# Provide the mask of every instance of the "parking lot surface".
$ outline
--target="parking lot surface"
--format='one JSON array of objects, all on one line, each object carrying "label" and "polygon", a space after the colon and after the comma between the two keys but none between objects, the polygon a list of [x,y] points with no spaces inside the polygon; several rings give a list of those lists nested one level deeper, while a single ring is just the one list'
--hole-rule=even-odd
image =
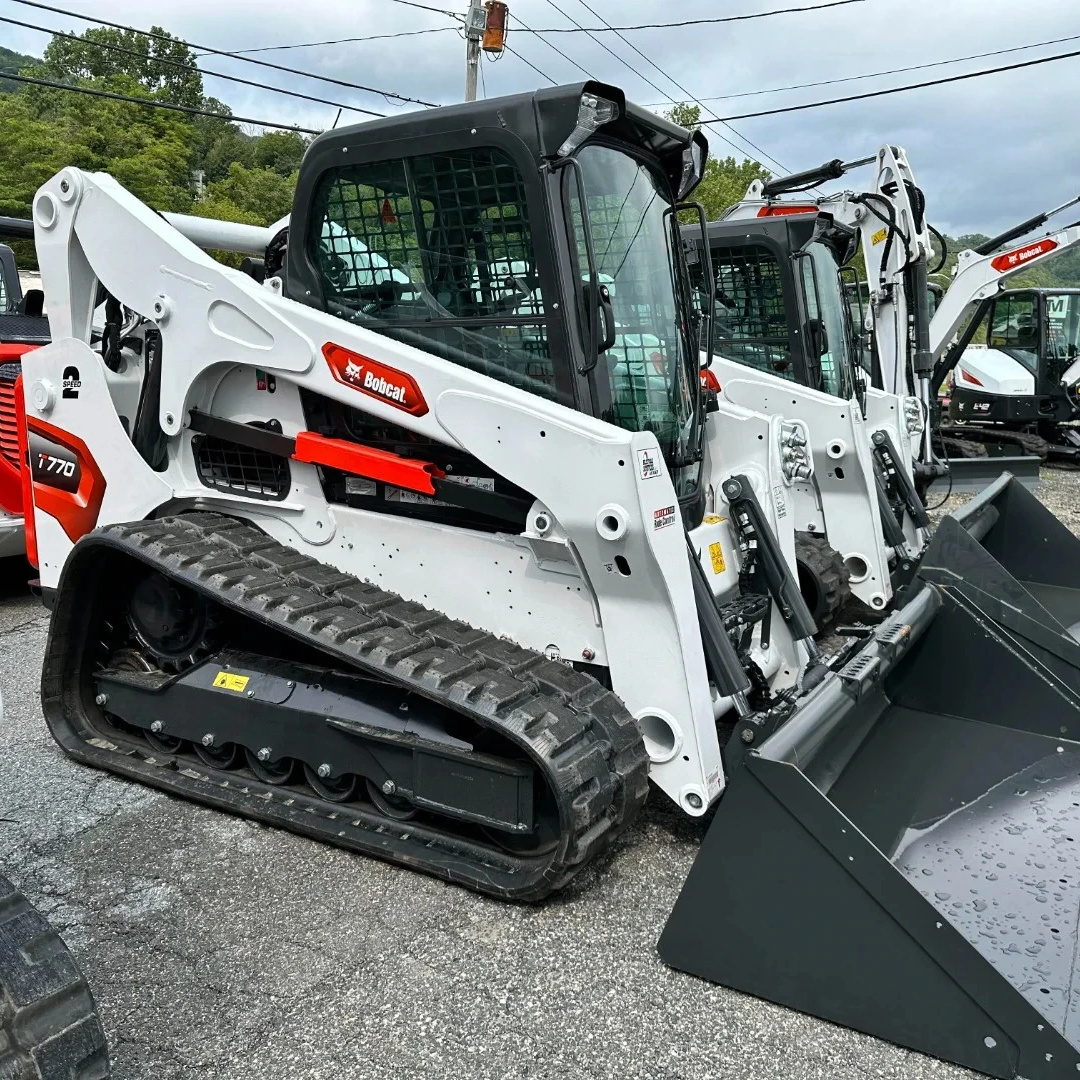
[{"label": "parking lot surface", "polygon": [[[539,907],[504,905],[423,876],[187,803],[73,763],[55,746],[42,721],[38,691],[49,616],[22,585],[22,567],[6,565],[0,585],[0,676],[6,712],[0,730],[0,867],[63,933],[89,978],[109,1038],[115,1080],[160,1080],[196,1076],[226,1080],[442,1077],[509,1079],[543,1077],[777,1080],[959,1080],[974,1074],[664,968],[655,944],[694,857],[705,826],[687,821],[657,793],[609,858],[584,873],[563,895]],[[1080,476],[1047,471],[1040,496],[1073,531],[1080,533]],[[716,911],[716,934],[745,933]]]}]

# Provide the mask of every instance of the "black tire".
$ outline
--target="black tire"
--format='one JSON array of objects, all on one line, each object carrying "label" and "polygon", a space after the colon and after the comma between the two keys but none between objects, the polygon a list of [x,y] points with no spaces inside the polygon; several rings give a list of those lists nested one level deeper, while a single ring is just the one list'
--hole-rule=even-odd
[{"label": "black tire", "polygon": [[796,557],[800,590],[820,631],[831,622],[851,597],[850,574],[839,553],[829,545],[827,539],[805,532],[796,532]]},{"label": "black tire", "polygon": [[89,987],[64,943],[44,919],[8,881],[0,875],[0,1077],[9,1080],[108,1080],[110,1073],[106,1043]]}]

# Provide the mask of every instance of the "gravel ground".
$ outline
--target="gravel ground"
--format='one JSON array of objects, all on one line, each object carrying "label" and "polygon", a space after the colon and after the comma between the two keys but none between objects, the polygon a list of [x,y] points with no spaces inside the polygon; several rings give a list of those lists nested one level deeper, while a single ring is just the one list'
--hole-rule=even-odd
[{"label": "gravel ground", "polygon": [[[110,1040],[115,1080],[161,1080],[198,1075],[208,1080],[421,1077],[725,1078],[957,1080],[974,1074],[664,968],[654,943],[694,858],[703,831],[655,798],[609,859],[584,875],[560,898],[536,908],[501,905],[417,874],[201,808],[72,763],[54,746],[41,717],[38,688],[48,617],[21,586],[21,567],[7,566],[0,587],[0,669],[6,714],[0,730],[0,866],[62,932],[89,977]],[[1040,495],[1062,520],[1080,535],[1080,476],[1047,470]]]}]

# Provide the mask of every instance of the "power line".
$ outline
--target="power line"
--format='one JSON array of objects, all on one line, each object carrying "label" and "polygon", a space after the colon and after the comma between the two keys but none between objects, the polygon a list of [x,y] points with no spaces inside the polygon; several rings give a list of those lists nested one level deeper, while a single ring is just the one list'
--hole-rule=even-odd
[{"label": "power line", "polygon": [[[854,3],[862,3],[866,0],[829,0],[829,2],[815,5],[787,7],[761,12],[719,17],[708,17],[669,22],[635,24],[623,26],[613,26],[606,23],[602,26],[589,28],[580,26],[549,28],[527,31],[536,34],[565,34],[582,32],[595,33],[676,28],[754,20],[783,14],[816,11]],[[431,12],[461,18],[453,12],[412,2],[412,0],[393,0],[396,2]]]},{"label": "power line", "polygon": [[348,111],[360,112],[373,117],[382,117],[386,114],[286,89],[213,71],[203,71],[195,65],[150,56],[146,53],[109,43],[83,38],[77,35],[51,29],[8,17],[0,16],[0,22],[14,25],[94,47],[98,49],[142,59],[150,59],[165,66],[216,78],[320,104],[324,104]]},{"label": "power line", "polygon": [[449,31],[458,31],[458,26],[444,26],[383,34],[358,36],[334,39],[233,50],[232,55],[239,56],[265,52],[309,48],[332,45],[349,44],[418,36]]},{"label": "power line", "polygon": [[761,117],[817,108],[835,104],[868,99],[934,86],[948,84],[1019,69],[1028,68],[1056,61],[1080,56],[1080,49],[1069,52],[1032,60],[912,84],[826,100],[782,107],[723,118],[714,117],[700,121],[703,123]]},{"label": "power line", "polygon": [[211,117],[237,123],[244,123],[258,126],[298,132],[305,134],[318,135],[319,131],[298,126],[231,115],[227,116],[210,110],[202,109],[128,95],[46,79],[5,72],[1,78],[24,83],[140,105],[146,107],[163,109],[191,115]]},{"label": "power line", "polygon": [[[700,101],[717,101],[756,96],[800,89],[831,85],[938,67],[972,60],[1013,53],[1030,49],[1080,40],[1080,34],[1071,36],[949,59],[868,73],[853,76],[730,94],[702,97]],[[673,103],[673,98],[664,101],[651,103],[648,107],[652,108],[659,107]]]},{"label": "power line", "polygon": [[[602,41],[595,37],[591,31],[581,28],[579,24],[552,0],[545,0],[550,6],[575,26],[580,28],[596,43],[625,67],[659,92],[665,92],[643,72],[635,71],[634,67],[616,53]],[[664,77],[685,92],[689,92],[638,49],[621,34],[617,32],[618,36]],[[583,6],[603,22],[605,21],[601,15],[584,0],[580,0]],[[721,134],[720,138],[738,152],[744,153]],[[754,147],[762,154],[767,157],[761,149]],[[783,166],[779,166],[783,171],[787,171]],[[735,135],[739,134],[732,129]],[[705,106],[700,106],[703,110]]]},{"label": "power line", "polygon": [[559,85],[557,81],[544,72],[518,52],[507,43],[504,43],[504,49],[509,52],[520,60],[527,66],[549,82],[552,85]]},{"label": "power line", "polygon": [[445,15],[459,19],[463,18],[459,14],[445,9],[438,8],[415,2],[412,0],[391,0],[394,2],[406,6],[433,13]]},{"label": "power line", "polygon": [[[355,90],[377,94],[385,98],[432,107],[438,106],[434,103],[388,91],[309,72],[198,44],[168,35],[137,29],[127,25],[89,16],[34,0],[13,0],[13,2],[88,22],[142,35],[146,37],[171,43],[178,43],[198,52],[233,58],[262,67],[305,77]],[[403,4],[407,0],[394,0]]]},{"label": "power line", "polygon": [[[617,32],[618,36],[622,40],[665,78],[685,94],[690,94],[689,90],[656,64],[653,60],[639,49],[621,33]],[[785,166],[728,123],[724,125],[744,143],[776,165],[783,172],[789,171]],[[595,16],[605,22],[601,15],[584,0],[578,1]],[[691,99],[705,112],[705,107],[702,102],[691,95]],[[721,134],[717,132],[722,140],[735,149],[733,144]],[[763,164],[758,160],[759,165]]]},{"label": "power line", "polygon": [[[555,52],[565,60],[575,67],[589,78],[599,81],[597,77],[581,64],[574,60],[560,49],[551,43],[541,38],[544,44]],[[521,20],[519,16],[513,13],[512,17],[526,30],[533,32],[530,27]],[[554,80],[550,80],[555,85],[559,85]],[[524,59],[518,52],[519,58]]]}]

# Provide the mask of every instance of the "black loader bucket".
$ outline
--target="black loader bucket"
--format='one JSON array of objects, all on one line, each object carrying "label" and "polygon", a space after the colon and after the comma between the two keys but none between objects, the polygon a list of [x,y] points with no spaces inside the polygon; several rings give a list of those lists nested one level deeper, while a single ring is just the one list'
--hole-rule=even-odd
[{"label": "black loader bucket", "polygon": [[990,621],[949,589],[925,584],[909,603],[879,628],[854,659],[808,694],[797,712],[734,769],[697,859],[660,939],[660,955],[674,968],[1001,1078],[1080,1078],[1080,983],[1076,971],[1080,910],[1080,705]]},{"label": "black loader bucket", "polygon": [[[953,515],[944,518],[919,566],[920,579],[939,585],[996,625],[1013,643],[1070,692],[1080,698],[1080,541],[1015,478],[1006,473]],[[942,662],[953,662],[947,653]]]}]

